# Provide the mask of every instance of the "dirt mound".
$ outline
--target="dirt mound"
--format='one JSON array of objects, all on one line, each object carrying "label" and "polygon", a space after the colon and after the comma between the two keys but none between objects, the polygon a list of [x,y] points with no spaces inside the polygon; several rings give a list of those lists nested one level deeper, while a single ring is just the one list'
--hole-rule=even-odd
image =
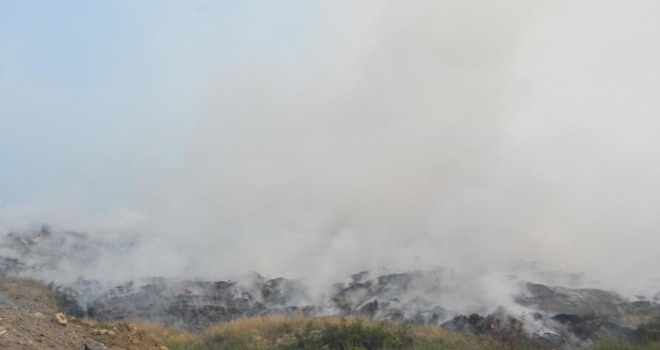
[{"label": "dirt mound", "polygon": [[30,350],[61,349],[83,349],[98,350],[102,349],[115,350],[162,350],[162,344],[159,340],[145,332],[138,330],[132,332],[127,324],[119,324],[99,329],[97,325],[78,320],[70,320],[65,326],[57,322],[53,316],[47,316],[41,313],[24,309],[6,308],[0,309],[0,349]]},{"label": "dirt mound", "polygon": [[60,350],[64,349],[113,350],[161,350],[166,349],[160,339],[155,335],[140,329],[136,325],[126,323],[102,324],[73,318],[67,319],[63,317],[58,320],[56,316],[57,302],[55,295],[38,282],[29,280],[0,278],[0,349],[25,350]]}]

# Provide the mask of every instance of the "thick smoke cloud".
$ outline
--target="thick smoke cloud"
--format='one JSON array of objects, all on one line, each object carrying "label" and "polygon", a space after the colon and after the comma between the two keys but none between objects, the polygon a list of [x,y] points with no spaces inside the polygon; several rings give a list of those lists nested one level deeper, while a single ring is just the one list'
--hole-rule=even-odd
[{"label": "thick smoke cloud", "polygon": [[[508,2],[403,2],[327,3],[317,29],[292,60],[237,65],[217,73],[214,84],[201,95],[194,130],[185,136],[180,167],[149,174],[127,227],[142,234],[144,242],[158,240],[158,248],[142,250],[130,259],[159,262],[158,274],[221,277],[253,270],[268,276],[304,276],[318,283],[339,280],[350,273],[369,268],[411,269],[441,266],[465,273],[503,271],[516,259],[541,260],[562,269],[588,272],[601,280],[627,282],[652,278],[659,262],[660,196],[660,44],[657,23],[660,7],[656,2]],[[141,263],[139,273],[148,276],[150,263]]]},{"label": "thick smoke cloud", "polygon": [[657,265],[660,153],[658,28],[652,23],[659,6],[650,2],[618,3],[440,2],[364,3],[327,6],[317,34],[309,38],[294,61],[239,66],[220,74],[201,100],[195,131],[187,136],[181,168],[147,194],[150,209],[141,231],[167,236],[188,250],[201,253],[195,267],[210,275],[250,268],[270,275],[318,275],[336,277],[367,267],[413,268],[439,265],[460,270],[498,269],[514,258],[542,260],[567,268],[620,276],[650,277]]}]

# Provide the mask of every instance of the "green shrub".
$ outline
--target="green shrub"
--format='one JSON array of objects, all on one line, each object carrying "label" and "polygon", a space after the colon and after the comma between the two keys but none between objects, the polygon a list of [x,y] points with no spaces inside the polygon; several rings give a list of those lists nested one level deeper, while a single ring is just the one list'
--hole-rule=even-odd
[{"label": "green shrub", "polygon": [[655,316],[645,323],[641,325],[638,329],[643,335],[643,339],[642,341],[647,343],[652,342],[660,342],[660,316]]},{"label": "green shrub", "polygon": [[[363,319],[332,317],[318,318],[269,316],[262,318],[242,319],[213,326],[202,334],[184,333],[173,333],[168,339],[167,345],[170,350],[215,350],[222,349],[237,350],[241,349],[296,350],[529,350],[543,349],[543,345],[532,342],[532,338],[524,332],[521,321],[511,321],[490,334],[481,336],[451,332],[442,328],[376,323]],[[648,339],[637,344],[614,339],[603,339],[590,347],[580,347],[580,349],[607,350],[660,350],[660,343]],[[649,331],[656,329],[656,323],[649,322],[643,326]]]},{"label": "green shrub", "polygon": [[331,323],[326,320],[318,330],[313,321],[309,321],[302,329],[293,330],[295,341],[291,344],[284,345],[279,348],[288,350],[299,349],[357,350],[398,349],[410,348],[413,343],[412,330],[410,326],[404,325],[396,327],[388,326],[384,323],[370,324],[359,318],[350,322],[343,317],[339,323]]},{"label": "green shrub", "polygon": [[642,344],[633,344],[629,342],[624,340],[610,339],[603,339],[591,348],[591,350],[660,350],[660,343],[656,342],[646,342]]},{"label": "green shrub", "polygon": [[374,350],[387,348],[390,349],[403,349],[411,346],[413,342],[412,334],[410,326],[404,325],[395,328],[391,327],[386,327],[385,323],[371,324],[366,324],[362,319],[358,319],[354,322],[348,322],[344,319],[338,324],[331,324],[326,322],[319,339],[320,346],[326,346],[332,350],[342,350],[357,349]]}]

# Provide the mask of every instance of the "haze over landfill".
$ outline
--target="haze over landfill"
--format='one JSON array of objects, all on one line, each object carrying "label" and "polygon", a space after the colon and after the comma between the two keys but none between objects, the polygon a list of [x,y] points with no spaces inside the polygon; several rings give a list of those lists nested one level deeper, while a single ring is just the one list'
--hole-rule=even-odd
[{"label": "haze over landfill", "polygon": [[0,227],[2,234],[48,226],[57,230],[84,232],[98,238],[132,242],[132,250],[108,250],[93,265],[60,265],[58,279],[107,278],[123,281],[151,276],[225,278],[252,271],[271,277],[304,277],[322,285],[362,270],[384,268],[402,271],[440,267],[467,274],[506,274],[521,261],[541,261],[553,270],[585,273],[595,283],[633,293],[657,293],[660,238],[660,76],[659,3],[652,1],[610,2],[339,2],[244,5],[201,1],[176,4],[151,2],[84,5],[95,16],[112,18],[93,25],[86,20],[49,20],[53,27],[30,27],[30,22],[48,14],[48,6],[37,10],[4,3],[0,40],[0,165],[2,172]]}]

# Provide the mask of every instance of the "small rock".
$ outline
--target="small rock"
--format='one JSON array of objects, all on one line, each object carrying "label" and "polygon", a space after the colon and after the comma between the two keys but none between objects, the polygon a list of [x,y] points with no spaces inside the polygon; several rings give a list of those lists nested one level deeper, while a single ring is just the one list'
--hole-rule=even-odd
[{"label": "small rock", "polygon": [[59,324],[64,325],[68,324],[67,323],[67,320],[64,314],[63,313],[59,313],[55,315],[55,317]]},{"label": "small rock", "polygon": [[138,330],[136,325],[132,323],[127,325],[128,329],[129,330],[131,334],[133,334],[137,333]]},{"label": "small rock", "polygon": [[107,335],[108,334],[110,336],[114,336],[116,333],[113,331],[108,331]]},{"label": "small rock", "polygon": [[102,344],[97,343],[89,341],[86,341],[84,344],[84,350],[107,350],[107,347]]},{"label": "small rock", "polygon": [[8,330],[0,330],[0,336],[4,335],[7,331]]},{"label": "small rock", "polygon": [[32,314],[33,317],[41,319],[45,318],[45,317],[42,313],[38,312],[34,312],[36,313]]},{"label": "small rock", "polygon": [[100,331],[99,329],[99,334],[101,335],[105,335],[108,331],[109,330],[102,329]]}]

